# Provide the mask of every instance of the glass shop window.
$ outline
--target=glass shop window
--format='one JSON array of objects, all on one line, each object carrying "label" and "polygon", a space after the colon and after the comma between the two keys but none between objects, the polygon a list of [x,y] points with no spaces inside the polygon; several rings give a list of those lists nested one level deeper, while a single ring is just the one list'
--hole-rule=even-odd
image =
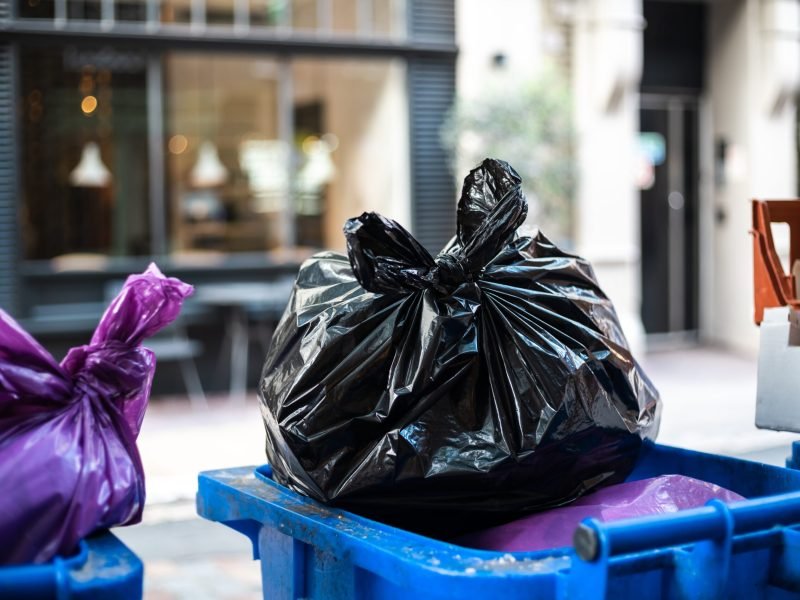
[{"label": "glass shop window", "polygon": [[20,52],[21,116],[21,140],[20,181],[25,202],[21,212],[25,258],[46,259],[67,254],[94,253],[117,255],[136,255],[149,253],[146,94],[145,62],[141,55],[104,48],[91,49],[39,47],[23,47]]},{"label": "glass shop window", "polygon": [[405,73],[403,62],[390,60],[294,59],[290,61],[242,55],[213,55],[174,53],[167,58],[167,103],[170,236],[175,253],[204,251],[249,252],[300,247],[344,247],[342,228],[345,219],[370,207],[390,214],[408,205]]},{"label": "glass shop window", "polygon": [[[20,51],[21,158],[19,179],[23,201],[20,213],[25,260],[45,260],[69,257],[150,255],[155,245],[150,227],[151,210],[160,210],[167,225],[167,248],[174,254],[265,252],[315,248],[344,248],[343,221],[368,209],[405,221],[409,207],[408,132],[405,62],[399,59],[290,58],[249,54],[168,52],[162,56],[162,88],[147,91],[146,59],[139,53],[109,48],[23,46]],[[148,131],[153,128],[148,109],[148,93],[160,94],[164,112],[164,205],[151,207]]]}]

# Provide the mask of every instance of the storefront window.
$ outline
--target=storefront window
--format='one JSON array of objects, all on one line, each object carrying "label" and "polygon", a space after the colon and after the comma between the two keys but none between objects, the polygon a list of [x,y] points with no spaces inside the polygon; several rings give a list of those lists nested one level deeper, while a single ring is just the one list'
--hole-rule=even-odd
[{"label": "storefront window", "polygon": [[206,0],[206,23],[213,25],[229,25],[234,23],[234,1],[228,0]]},{"label": "storefront window", "polygon": [[287,204],[289,169],[287,143],[280,139],[278,96],[280,69],[275,60],[233,56],[174,53],[166,58],[167,88],[169,197],[172,220],[172,248],[178,252],[207,249],[234,251],[264,250],[286,245],[286,231],[282,220]]},{"label": "storefront window", "polygon": [[345,33],[355,33],[359,30],[358,23],[358,0],[331,0],[333,5],[333,13],[332,26],[334,31]]},{"label": "storefront window", "polygon": [[165,23],[190,23],[192,19],[191,8],[192,3],[191,0],[162,0],[161,5],[161,21]]},{"label": "storefront window", "polygon": [[286,4],[287,0],[276,2],[268,0],[249,0],[249,25],[256,27],[270,27],[284,24],[286,20]]},{"label": "storefront window", "polygon": [[67,18],[71,20],[99,20],[101,17],[101,11],[100,0],[70,0],[67,4]]},{"label": "storefront window", "polygon": [[[305,33],[328,35],[332,33],[358,37],[388,37],[401,38],[406,36],[405,0],[201,0],[154,0],[154,19],[166,24],[196,24],[201,25],[260,28],[281,27]],[[103,0],[62,0],[67,21],[95,21],[104,18],[112,20],[111,10],[104,14]],[[149,17],[147,0],[113,0],[113,21],[146,23]],[[20,17],[25,18],[56,19],[56,0],[16,0]]]},{"label": "storefront window", "polygon": [[55,9],[54,0],[19,0],[18,7],[19,16],[23,18],[34,18],[53,19],[55,16]]},{"label": "storefront window", "polygon": [[204,251],[261,251],[292,247],[343,247],[341,228],[345,219],[368,208],[401,211],[408,205],[405,124],[404,72],[400,61],[380,60],[366,61],[296,59],[290,62],[246,56],[216,56],[176,53],[167,58],[169,188],[172,248],[177,253]]},{"label": "storefront window", "polygon": [[372,33],[377,36],[384,36],[401,37],[405,35],[405,6],[401,0],[373,0],[371,17],[372,27]]},{"label": "storefront window", "polygon": [[320,26],[318,17],[319,13],[318,1],[314,0],[293,0],[291,4],[292,20],[292,27],[299,30],[313,30]]},{"label": "storefront window", "polygon": [[147,18],[147,8],[145,0],[115,0],[115,19],[121,21],[145,21]]},{"label": "storefront window", "polygon": [[[298,248],[344,248],[342,225],[346,219],[370,209],[408,222],[409,186],[405,63],[399,59],[287,58],[253,55],[169,52],[162,57],[163,75],[165,199],[162,207],[169,251],[176,254],[263,252]],[[26,259],[38,260],[75,255],[131,256],[152,254],[155,243],[150,229],[149,126],[146,60],[141,54],[106,48],[22,47],[21,52],[21,181],[23,202],[21,216]]]},{"label": "storefront window", "polygon": [[344,249],[342,229],[345,220],[369,209],[407,223],[409,195],[407,120],[404,62],[393,60],[303,59],[292,61],[294,136],[294,206],[298,243]]},{"label": "storefront window", "polygon": [[108,48],[96,49],[22,47],[20,52],[21,116],[21,185],[25,202],[21,214],[25,254],[27,259],[47,259],[73,253],[95,253],[115,255],[135,255],[149,253],[146,94],[144,60],[139,54],[115,51]]},{"label": "storefront window", "polygon": [[405,4],[403,0],[331,0],[333,5],[333,30],[337,32],[380,37],[401,37],[405,35],[405,23],[404,16]]}]

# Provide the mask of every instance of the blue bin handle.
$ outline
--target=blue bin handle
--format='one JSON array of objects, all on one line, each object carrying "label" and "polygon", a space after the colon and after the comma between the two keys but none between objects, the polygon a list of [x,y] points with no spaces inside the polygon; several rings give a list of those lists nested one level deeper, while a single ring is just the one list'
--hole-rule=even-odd
[{"label": "blue bin handle", "polygon": [[623,520],[607,523],[592,519],[585,519],[575,531],[573,542],[577,555],[585,561],[595,561],[603,557],[609,557],[666,547],[677,546],[706,540],[723,542],[735,535],[770,529],[782,525],[800,524],[800,492],[796,492],[732,503],[728,505],[718,500],[711,500],[703,507],[667,514]]}]

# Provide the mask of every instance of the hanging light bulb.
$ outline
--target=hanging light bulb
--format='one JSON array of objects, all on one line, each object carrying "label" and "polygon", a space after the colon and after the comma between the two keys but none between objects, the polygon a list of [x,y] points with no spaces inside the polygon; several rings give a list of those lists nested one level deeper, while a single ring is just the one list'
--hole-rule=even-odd
[{"label": "hanging light bulb", "polygon": [[[330,139],[319,139],[314,136],[309,136],[303,141],[302,148],[307,157],[306,161],[297,174],[298,186],[303,192],[317,192],[334,178],[337,171],[330,155],[335,147]],[[336,141],[338,147],[338,138],[333,137]]]},{"label": "hanging light bulb", "polygon": [[78,164],[71,172],[69,176],[69,180],[72,185],[78,187],[94,187],[101,188],[110,184],[112,180],[112,174],[102,161],[99,147],[96,142],[87,142],[83,148],[80,160]]},{"label": "hanging light bulb", "polygon": [[198,158],[196,163],[190,173],[190,183],[195,187],[215,187],[223,184],[227,180],[228,174],[228,170],[220,160],[217,149],[213,142],[206,140],[201,145],[198,152]]}]

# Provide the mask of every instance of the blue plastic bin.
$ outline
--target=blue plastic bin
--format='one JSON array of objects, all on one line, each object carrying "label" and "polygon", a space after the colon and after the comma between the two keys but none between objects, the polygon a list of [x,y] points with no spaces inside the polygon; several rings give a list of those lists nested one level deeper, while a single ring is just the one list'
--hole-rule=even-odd
[{"label": "blue plastic bin", "polygon": [[611,523],[586,522],[575,537],[579,552],[569,547],[529,553],[501,553],[471,549],[420,536],[326,506],[291,491],[271,480],[269,467],[245,467],[200,473],[197,503],[200,516],[223,523],[247,535],[252,540],[255,558],[261,558],[264,599],[393,599],[412,600],[458,598],[539,599],[596,598],[624,599],[693,598],[800,598],[800,471],[658,445],[647,446],[630,480],[675,473],[713,482],[747,497],[747,501],[727,506],[713,501],[705,507],[672,514]]},{"label": "blue plastic bin", "polygon": [[70,557],[55,559],[47,564],[4,567],[0,568],[0,599],[16,599],[37,600],[41,599],[68,600],[141,600],[143,591],[143,566],[141,560],[116,537],[111,532],[102,532],[81,541],[78,551]]}]

